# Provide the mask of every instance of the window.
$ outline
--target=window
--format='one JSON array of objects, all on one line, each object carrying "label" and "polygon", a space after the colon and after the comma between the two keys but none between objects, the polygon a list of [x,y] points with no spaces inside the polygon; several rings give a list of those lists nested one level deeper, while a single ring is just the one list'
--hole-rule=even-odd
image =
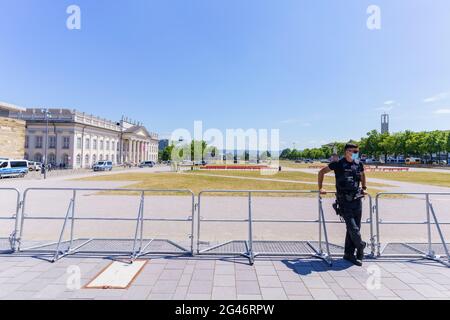
[{"label": "window", "polygon": [[38,153],[37,152],[34,156],[34,161],[37,162],[42,162],[42,154]]},{"label": "window", "polygon": [[63,166],[68,166],[69,164],[69,156],[66,154],[65,153],[62,157]]},{"label": "window", "polygon": [[80,149],[82,148],[82,141],[81,137],[78,137],[77,140],[77,148]]},{"label": "window", "polygon": [[48,157],[48,162],[54,166],[56,165],[56,155],[54,153],[50,153]]},{"label": "window", "polygon": [[25,136],[25,146],[23,147],[28,148],[29,148],[29,136]]},{"label": "window", "polygon": [[106,160],[109,160],[109,155],[106,155]]},{"label": "window", "polygon": [[79,167],[81,164],[81,156],[79,153],[76,157],[76,163]]},{"label": "window", "polygon": [[35,148],[40,149],[42,148],[43,144],[43,137],[41,136],[36,136],[35,139]]},{"label": "window", "polygon": [[86,149],[90,149],[90,140],[91,139],[87,138],[85,140],[85,147]]},{"label": "window", "polygon": [[27,168],[28,166],[27,162],[25,161],[11,161],[10,164],[11,168]]},{"label": "window", "polygon": [[85,165],[88,166],[89,166],[89,160],[90,158],[88,154],[85,156]]},{"label": "window", "polygon": [[93,149],[96,150],[97,148],[97,139],[93,139]]},{"label": "window", "polygon": [[27,160],[29,160],[29,156],[28,153],[25,153],[24,155],[24,159]]},{"label": "window", "polygon": [[92,156],[92,162],[95,163],[96,163],[97,158],[95,154]]},{"label": "window", "polygon": [[113,140],[111,143],[111,150],[113,150],[114,152],[115,148],[115,143]]},{"label": "window", "polygon": [[50,136],[49,139],[49,148],[51,149],[55,149],[56,147],[56,136]]},{"label": "window", "polygon": [[70,147],[70,137],[63,137],[63,149],[69,149]]},{"label": "window", "polygon": [[100,154],[99,159],[100,160],[102,161],[103,160],[103,156],[104,155]]},{"label": "window", "polygon": [[102,139],[100,142],[100,150],[103,150],[104,148],[104,142]]},{"label": "window", "polygon": [[109,150],[110,148],[110,142],[108,141],[106,141],[106,150]]}]

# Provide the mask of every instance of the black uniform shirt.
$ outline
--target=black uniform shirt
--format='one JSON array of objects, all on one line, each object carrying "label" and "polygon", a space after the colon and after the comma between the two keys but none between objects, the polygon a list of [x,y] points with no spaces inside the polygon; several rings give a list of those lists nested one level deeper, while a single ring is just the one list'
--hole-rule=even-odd
[{"label": "black uniform shirt", "polygon": [[344,157],[338,161],[330,163],[329,168],[335,172],[336,182],[336,188],[338,193],[355,193],[358,191],[361,180],[361,175],[364,171],[364,167],[361,161],[355,160],[349,163]]}]

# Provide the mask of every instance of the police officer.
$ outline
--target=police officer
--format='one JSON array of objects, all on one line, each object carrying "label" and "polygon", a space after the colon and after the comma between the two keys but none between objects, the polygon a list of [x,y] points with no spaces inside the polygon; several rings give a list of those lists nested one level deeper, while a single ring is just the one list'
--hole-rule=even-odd
[{"label": "police officer", "polygon": [[[318,181],[319,190],[322,195],[327,193],[323,186],[324,175],[334,170],[336,182],[338,211],[345,221],[347,230],[345,242],[345,250],[344,259],[358,266],[362,266],[362,261],[364,257],[364,249],[367,245],[362,239],[360,231],[362,214],[362,202],[361,198],[365,195],[366,188],[366,179],[362,162],[359,159],[359,149],[357,145],[348,143],[345,147],[345,156],[337,162],[333,162],[319,172]],[[360,184],[363,186],[361,191]]]}]

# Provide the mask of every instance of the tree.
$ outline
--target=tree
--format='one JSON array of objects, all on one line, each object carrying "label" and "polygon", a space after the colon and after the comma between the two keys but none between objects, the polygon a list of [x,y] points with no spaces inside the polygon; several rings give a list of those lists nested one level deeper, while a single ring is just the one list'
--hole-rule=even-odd
[{"label": "tree", "polygon": [[446,134],[446,145],[447,159],[446,157],[447,161],[447,165],[448,164],[450,152],[450,131],[447,131]]},{"label": "tree", "polygon": [[191,156],[190,160],[193,161],[197,161],[204,160],[205,151],[207,147],[207,145],[206,141],[200,141],[192,140],[190,146],[191,152]]},{"label": "tree", "polygon": [[280,159],[289,159],[290,157],[291,151],[292,153],[291,149],[288,148],[283,150],[282,151],[280,155]]},{"label": "tree", "polygon": [[172,152],[174,148],[174,145],[172,144],[168,146],[164,149],[165,150],[160,151],[160,160],[163,161],[168,161],[172,160]]},{"label": "tree", "polygon": [[441,154],[446,151],[447,139],[448,132],[442,131],[436,131],[437,139],[438,157],[439,161],[441,158]]}]

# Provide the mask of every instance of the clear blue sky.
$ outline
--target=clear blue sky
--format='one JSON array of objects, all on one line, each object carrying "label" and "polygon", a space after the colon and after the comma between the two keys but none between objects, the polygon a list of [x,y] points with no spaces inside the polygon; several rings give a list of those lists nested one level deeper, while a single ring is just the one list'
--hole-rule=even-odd
[{"label": "clear blue sky", "polygon": [[[115,120],[123,114],[142,121],[151,130],[166,135],[176,128],[192,129],[194,120],[203,120],[205,128],[280,128],[282,146],[312,147],[329,141],[361,137],[371,129],[379,129],[379,118],[384,109],[390,110],[392,131],[411,130],[450,129],[450,0],[344,0],[111,0],[0,0],[0,100],[28,107],[69,107]],[[71,4],[80,5],[82,12],[82,30],[70,32],[66,27],[66,7]],[[380,5],[382,17],[381,30],[371,31],[366,28],[366,9],[371,4]]]}]

